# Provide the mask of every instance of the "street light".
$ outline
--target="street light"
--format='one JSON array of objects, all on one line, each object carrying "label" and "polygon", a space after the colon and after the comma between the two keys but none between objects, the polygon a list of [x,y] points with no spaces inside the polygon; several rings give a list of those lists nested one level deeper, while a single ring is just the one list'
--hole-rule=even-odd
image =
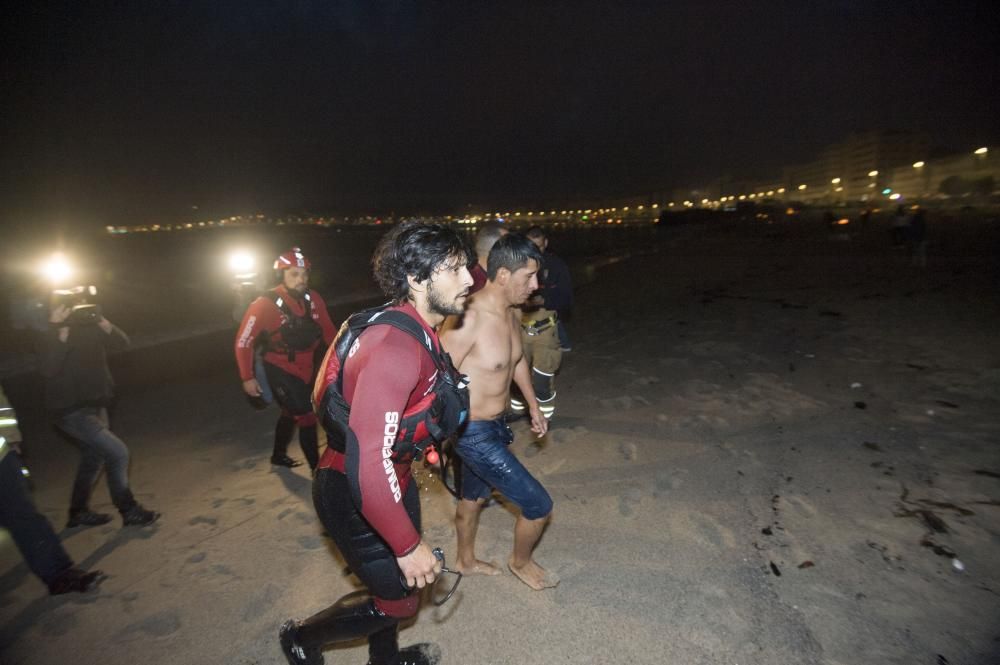
[{"label": "street light", "polygon": [[918,161],[912,164],[913,168],[918,169],[922,168],[926,165],[924,161]]},{"label": "street light", "polygon": [[841,178],[840,177],[836,177],[831,180],[831,184],[837,185],[838,184],[841,182]]},{"label": "street light", "polygon": [[979,155],[985,155],[989,152],[987,147],[980,147],[974,151],[974,154]]},{"label": "street light", "polygon": [[876,177],[879,175],[879,171],[877,170],[873,170],[868,173],[869,178],[870,177]]}]

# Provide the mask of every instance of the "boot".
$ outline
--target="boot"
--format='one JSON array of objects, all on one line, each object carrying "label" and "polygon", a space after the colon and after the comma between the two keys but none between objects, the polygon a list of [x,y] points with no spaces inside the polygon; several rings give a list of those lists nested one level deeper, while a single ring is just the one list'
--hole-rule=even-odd
[{"label": "boot", "polygon": [[116,499],[115,503],[123,519],[123,526],[147,526],[153,523],[160,517],[160,513],[146,509],[135,500],[134,496],[130,490],[126,490],[124,494]]},{"label": "boot", "polygon": [[96,526],[105,524],[111,521],[112,517],[105,513],[100,513],[92,511],[88,508],[77,510],[71,510],[69,516],[66,526],[68,528],[74,528],[80,526]]},{"label": "boot", "polygon": [[289,619],[279,628],[279,638],[282,651],[290,665],[324,665],[324,660],[319,647],[308,648],[301,646],[298,641],[298,629],[301,624],[295,620]]},{"label": "boot", "polygon": [[272,465],[293,468],[301,465],[303,463],[287,455],[275,455],[277,454],[271,456],[270,462]]},{"label": "boot", "polygon": [[370,635],[369,640],[369,665],[437,665],[441,657],[440,648],[434,643],[419,643],[402,649],[398,648],[398,622]]},{"label": "boot", "polygon": [[330,607],[300,622],[291,620],[285,622],[278,633],[282,649],[290,665],[323,665],[322,648],[326,645],[366,637],[387,627],[396,625],[397,620],[384,615],[376,609],[373,599],[364,591],[357,591],[343,597]]},{"label": "boot", "polygon": [[135,503],[131,508],[121,513],[123,521],[123,526],[147,526],[152,524],[160,517],[160,513],[150,510],[145,509],[141,504]]},{"label": "boot", "polygon": [[72,592],[86,592],[96,588],[103,580],[105,575],[100,571],[87,571],[74,567],[70,567],[62,572],[54,579],[48,585],[50,595],[60,595]]}]

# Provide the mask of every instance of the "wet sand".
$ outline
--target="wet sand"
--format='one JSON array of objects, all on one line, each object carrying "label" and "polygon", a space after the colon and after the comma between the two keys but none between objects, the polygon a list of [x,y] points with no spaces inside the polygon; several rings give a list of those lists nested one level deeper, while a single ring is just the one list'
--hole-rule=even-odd
[{"label": "wet sand", "polygon": [[[983,225],[932,233],[928,269],[909,268],[905,251],[889,248],[881,229],[846,240],[812,227],[681,227],[598,272],[594,281],[578,288],[573,351],[565,356],[553,429],[540,444],[517,422],[514,448],[555,498],[555,517],[537,552],[537,560],[562,578],[557,589],[534,593],[510,574],[465,579],[456,597],[441,609],[428,605],[400,640],[439,642],[446,664],[556,663],[789,664],[1000,663],[1000,353],[996,230]],[[116,429],[131,446],[133,486],[141,501],[165,513],[154,529],[126,531],[110,526],[64,533],[66,547],[79,562],[110,574],[98,594],[50,599],[0,535],[0,662],[282,664],[275,633],[282,620],[319,611],[354,587],[315,519],[305,471],[274,470],[267,462],[275,411],[250,412],[228,367],[129,387],[121,399]],[[29,414],[27,425],[38,505],[60,527],[76,453]],[[433,476],[420,472],[426,540],[454,553],[453,502]],[[501,502],[484,511],[478,542],[480,559],[505,561],[511,547],[513,515]],[[362,644],[326,652],[326,662],[364,663],[368,654]],[[103,483],[95,493],[95,507],[110,510]]]}]

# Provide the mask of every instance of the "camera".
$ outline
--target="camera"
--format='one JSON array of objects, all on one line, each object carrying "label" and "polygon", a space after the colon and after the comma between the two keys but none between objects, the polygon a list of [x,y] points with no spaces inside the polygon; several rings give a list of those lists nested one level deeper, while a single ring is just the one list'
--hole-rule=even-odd
[{"label": "camera", "polygon": [[92,324],[96,324],[102,317],[102,311],[99,305],[93,304],[80,304],[73,307],[71,312],[65,321],[65,324],[71,326],[79,326]]},{"label": "camera", "polygon": [[99,305],[87,303],[88,297],[97,295],[97,288],[91,284],[86,286],[78,286],[68,289],[56,290],[52,292],[52,307],[58,307],[63,306],[71,308],[71,312],[65,321],[65,325],[78,326],[96,324],[102,316],[102,311]]}]

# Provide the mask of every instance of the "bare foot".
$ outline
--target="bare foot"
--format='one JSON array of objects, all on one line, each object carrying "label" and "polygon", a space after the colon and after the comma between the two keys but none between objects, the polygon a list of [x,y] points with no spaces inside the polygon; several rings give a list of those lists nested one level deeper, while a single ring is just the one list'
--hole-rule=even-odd
[{"label": "bare foot", "polygon": [[512,556],[508,561],[508,567],[512,573],[528,586],[535,590],[542,590],[548,588],[553,588],[559,584],[559,577],[554,573],[547,571],[532,560],[530,560],[525,566],[518,568],[514,566]]},{"label": "bare foot", "polygon": [[453,569],[465,575],[474,575],[495,576],[500,574],[501,570],[495,562],[486,562],[477,559],[470,565],[464,565],[457,562]]}]

